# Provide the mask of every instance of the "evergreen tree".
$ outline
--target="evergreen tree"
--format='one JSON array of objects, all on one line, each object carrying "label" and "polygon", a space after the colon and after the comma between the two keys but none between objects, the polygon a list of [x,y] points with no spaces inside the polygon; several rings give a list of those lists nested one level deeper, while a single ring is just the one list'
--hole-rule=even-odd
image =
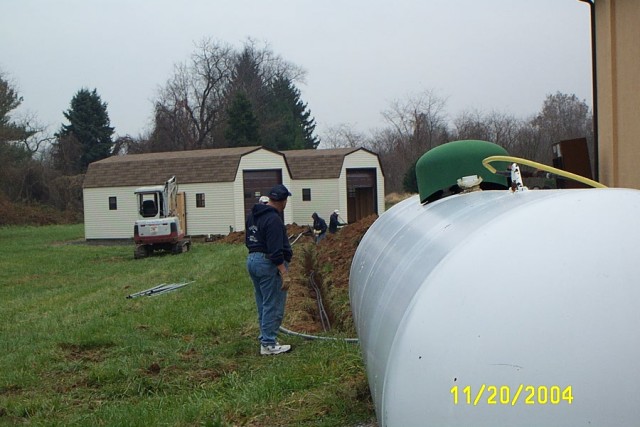
[{"label": "evergreen tree", "polygon": [[25,139],[31,134],[25,126],[14,121],[11,115],[12,111],[19,107],[23,99],[9,81],[0,72],[0,166],[0,200],[4,195],[15,201],[20,198],[24,184],[28,177],[31,167],[35,166],[30,153],[20,142]]},{"label": "evergreen tree", "polygon": [[279,150],[298,149],[316,149],[320,141],[313,133],[315,129],[315,122],[306,104],[300,98],[300,92],[288,78],[278,76],[271,85],[268,113],[262,128],[263,145]]},{"label": "evergreen tree", "polygon": [[68,125],[63,124],[60,131],[57,135],[58,141],[54,150],[54,157],[57,157],[58,163],[61,169],[69,170],[68,166],[60,163],[67,163],[68,159],[61,155],[64,150],[65,141],[76,140],[80,148],[79,159],[75,159],[76,165],[73,169],[77,168],[76,172],[84,173],[90,163],[110,156],[113,145],[112,137],[114,129],[109,126],[110,122],[107,110],[107,104],[103,102],[95,89],[91,91],[83,88],[77,92],[71,101],[70,108],[63,116],[69,121]]},{"label": "evergreen tree", "polygon": [[259,127],[257,118],[253,111],[252,104],[244,91],[238,91],[230,106],[227,111],[228,120],[227,121],[227,126],[225,130],[225,137],[229,146],[235,147],[244,146],[259,145]]},{"label": "evergreen tree", "polygon": [[238,92],[243,92],[245,97],[251,104],[256,111],[257,115],[261,114],[268,96],[268,90],[267,83],[263,76],[263,71],[259,62],[259,52],[257,52],[250,46],[245,46],[242,52],[237,56],[228,91],[229,96],[234,100]]},{"label": "evergreen tree", "polygon": [[[16,123],[11,117],[11,112],[20,106],[23,100],[14,87],[3,76],[0,72],[0,150],[5,144],[8,145],[16,141],[25,139],[33,133],[28,131],[24,125]],[[19,149],[21,147],[14,147]]]},{"label": "evergreen tree", "polygon": [[416,160],[406,172],[403,178],[403,190],[408,193],[418,193],[418,188],[416,172],[416,166],[417,162]]},{"label": "evergreen tree", "polygon": [[230,80],[225,92],[226,104],[226,122],[223,133],[226,145],[233,147],[242,146],[259,145],[260,135],[260,124],[263,120],[266,106],[265,101],[268,95],[268,88],[263,77],[260,62],[260,54],[251,45],[247,45],[235,58]]}]

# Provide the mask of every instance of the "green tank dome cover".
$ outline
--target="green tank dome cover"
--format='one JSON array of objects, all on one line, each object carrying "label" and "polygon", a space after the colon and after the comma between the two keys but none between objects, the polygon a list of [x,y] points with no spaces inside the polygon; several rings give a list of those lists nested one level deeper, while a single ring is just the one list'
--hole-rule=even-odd
[{"label": "green tank dome cover", "polygon": [[[484,183],[492,183],[508,188],[507,176],[492,173],[481,164],[485,158],[496,155],[508,155],[507,151],[501,146],[490,142],[478,140],[461,140],[451,142],[435,147],[422,155],[416,164],[416,177],[421,203],[425,203],[428,199],[440,190],[447,190],[457,184],[457,180],[465,176],[476,175],[482,177]],[[499,171],[506,171],[507,162],[497,162],[491,164]]]}]

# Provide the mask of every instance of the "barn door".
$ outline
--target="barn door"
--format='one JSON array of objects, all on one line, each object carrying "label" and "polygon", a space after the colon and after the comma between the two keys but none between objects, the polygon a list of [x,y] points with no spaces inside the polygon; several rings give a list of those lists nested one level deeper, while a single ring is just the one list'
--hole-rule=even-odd
[{"label": "barn door", "polygon": [[243,177],[244,206],[245,216],[245,220],[251,211],[252,207],[257,203],[260,196],[263,195],[267,195],[272,187],[278,184],[282,184],[282,169],[269,169],[267,170],[243,170]]},{"label": "barn door", "polygon": [[376,168],[362,168],[360,169],[347,169],[347,221],[350,223],[355,222],[374,213],[378,213],[376,200],[377,200]]}]

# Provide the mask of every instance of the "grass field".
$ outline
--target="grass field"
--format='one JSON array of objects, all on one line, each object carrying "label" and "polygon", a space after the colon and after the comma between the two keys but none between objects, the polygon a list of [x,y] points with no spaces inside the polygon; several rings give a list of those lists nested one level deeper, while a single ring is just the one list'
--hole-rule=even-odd
[{"label": "grass field", "polygon": [[[83,243],[83,225],[0,228],[0,425],[173,426],[351,426],[372,422],[374,415],[358,346],[336,341],[311,341],[285,336],[281,340],[294,345],[293,353],[261,358],[256,337],[258,333],[252,286],[244,266],[246,250],[242,245],[194,244],[190,253],[133,260],[133,245],[96,246]],[[152,297],[125,298],[130,294],[161,284],[196,281],[176,291]]]}]

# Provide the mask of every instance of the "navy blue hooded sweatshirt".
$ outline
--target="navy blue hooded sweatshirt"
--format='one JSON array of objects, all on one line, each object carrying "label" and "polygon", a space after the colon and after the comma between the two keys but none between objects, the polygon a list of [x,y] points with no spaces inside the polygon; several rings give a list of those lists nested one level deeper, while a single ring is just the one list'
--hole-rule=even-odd
[{"label": "navy blue hooded sweatshirt", "polygon": [[285,261],[290,262],[292,258],[292,251],[283,221],[278,211],[272,206],[261,204],[257,204],[253,206],[251,213],[247,218],[245,232],[245,244],[250,252],[261,252],[267,254],[268,258],[276,265],[280,265]]}]

